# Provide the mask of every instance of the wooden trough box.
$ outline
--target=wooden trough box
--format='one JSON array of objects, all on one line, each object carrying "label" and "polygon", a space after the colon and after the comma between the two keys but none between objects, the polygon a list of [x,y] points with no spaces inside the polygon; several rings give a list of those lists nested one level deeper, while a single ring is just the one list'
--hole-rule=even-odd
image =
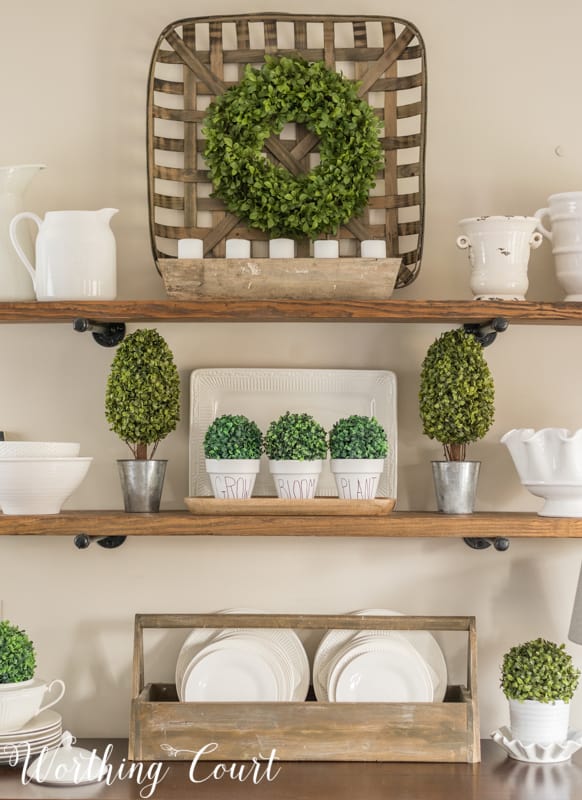
[{"label": "wooden trough box", "polygon": [[[474,617],[419,617],[397,616],[231,614],[196,615],[137,614],[135,622],[133,688],[129,742],[129,759],[142,761],[191,760],[194,754],[210,743],[218,743],[218,749],[202,755],[201,760],[251,761],[261,755],[266,758],[274,749],[280,761],[357,761],[470,762],[480,761],[476,663],[476,630]],[[339,703],[308,700],[301,702],[179,702],[174,684],[144,683],[144,629],[201,628],[283,628],[301,630],[325,630],[329,629],[459,631],[468,633],[467,686],[449,685],[443,702],[423,703]]]}]

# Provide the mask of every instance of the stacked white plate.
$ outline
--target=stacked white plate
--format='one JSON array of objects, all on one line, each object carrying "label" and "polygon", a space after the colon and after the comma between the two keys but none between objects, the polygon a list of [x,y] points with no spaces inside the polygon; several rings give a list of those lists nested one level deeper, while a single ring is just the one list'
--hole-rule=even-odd
[{"label": "stacked white plate", "polygon": [[37,755],[45,748],[51,748],[56,747],[60,744],[62,735],[62,718],[59,713],[51,709],[47,709],[32,719],[23,727],[15,731],[0,733],[0,764],[4,765],[8,764],[13,765],[21,761],[28,755]]},{"label": "stacked white plate", "polygon": [[[391,631],[379,630],[369,631],[331,630],[323,637],[316,652],[313,668],[313,682],[315,694],[318,700],[336,702],[439,702],[443,700],[447,684],[447,667],[442,650],[433,636],[425,631]],[[361,615],[393,616],[402,613],[385,609],[367,609],[352,613]]]},{"label": "stacked white plate", "polygon": [[[222,701],[301,701],[305,699],[309,686],[309,662],[304,648],[297,634],[292,630],[227,628],[229,629],[195,629],[189,634],[179,653],[176,666],[176,688],[179,699],[188,702]],[[221,613],[264,613],[258,611],[246,609],[232,609]]]}]

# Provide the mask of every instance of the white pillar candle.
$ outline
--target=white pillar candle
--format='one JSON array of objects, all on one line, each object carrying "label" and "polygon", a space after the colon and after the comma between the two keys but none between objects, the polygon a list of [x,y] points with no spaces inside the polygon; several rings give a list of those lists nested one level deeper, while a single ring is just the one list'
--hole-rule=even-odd
[{"label": "white pillar candle", "polygon": [[241,238],[239,239],[235,238],[226,240],[226,258],[250,258],[251,254],[251,244],[250,240]]},{"label": "white pillar candle", "polygon": [[361,242],[361,257],[370,258],[386,258],[386,244],[385,240],[365,240]]},{"label": "white pillar candle", "polygon": [[313,246],[314,258],[339,258],[339,242],[336,240],[315,240]]},{"label": "white pillar candle", "polygon": [[285,238],[277,238],[269,240],[269,258],[294,258],[295,254],[295,244],[294,240]]},{"label": "white pillar candle", "polygon": [[189,259],[199,259],[203,258],[203,239],[182,239],[178,240],[178,258]]}]

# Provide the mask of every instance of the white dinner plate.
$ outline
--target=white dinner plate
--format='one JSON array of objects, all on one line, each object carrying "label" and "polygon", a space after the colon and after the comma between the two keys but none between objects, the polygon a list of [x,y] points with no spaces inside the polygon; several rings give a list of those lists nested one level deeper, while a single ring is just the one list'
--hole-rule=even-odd
[{"label": "white dinner plate", "polygon": [[15,736],[28,738],[34,734],[54,728],[62,725],[62,715],[52,709],[48,709],[42,711],[19,729],[8,732],[0,733],[0,745],[7,740],[12,741]]},{"label": "white dinner plate", "polygon": [[431,677],[425,662],[411,644],[404,639],[394,637],[380,639],[376,637],[371,642],[360,642],[346,646],[345,651],[333,666],[328,681],[328,691],[330,702],[431,702],[433,698],[433,687]]},{"label": "white dinner plate", "polygon": [[[386,431],[390,449],[379,484],[378,497],[396,498],[397,437],[396,408],[396,377],[393,372],[372,370],[213,368],[196,370],[191,373],[190,386],[190,432],[189,445],[190,467],[190,496],[213,496],[205,465],[203,442],[206,431],[215,418],[224,414],[242,414],[255,421],[264,434],[270,422],[287,412],[308,412],[328,431],[338,419],[354,414],[376,417]],[[263,455],[254,490],[255,496],[272,496],[276,494],[273,479],[269,472],[267,460]],[[321,496],[338,496],[335,481],[326,460],[318,483],[317,494]]]}]

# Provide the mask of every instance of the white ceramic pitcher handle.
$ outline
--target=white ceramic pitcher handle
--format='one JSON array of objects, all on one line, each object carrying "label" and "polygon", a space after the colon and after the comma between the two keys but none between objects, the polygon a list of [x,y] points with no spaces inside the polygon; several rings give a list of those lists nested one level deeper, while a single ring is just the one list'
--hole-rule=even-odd
[{"label": "white ceramic pitcher handle", "polygon": [[549,216],[550,212],[550,208],[543,208],[536,211],[533,216],[538,219],[537,228],[543,235],[545,237],[551,241],[553,240],[552,234],[549,230],[545,228],[542,221],[545,216]]},{"label": "white ceramic pitcher handle", "polygon": [[470,240],[467,236],[463,235],[461,235],[456,239],[456,243],[457,247],[461,249],[465,249],[469,247],[470,245]]},{"label": "white ceramic pitcher handle", "polygon": [[50,694],[54,686],[60,687],[60,691],[57,697],[48,703],[46,704],[41,704],[40,708],[38,713],[51,707],[60,701],[63,696],[65,692],[65,685],[63,681],[59,679],[55,679],[48,684],[46,690],[46,694]]},{"label": "white ceramic pitcher handle", "polygon": [[543,240],[543,235],[539,232],[534,232],[529,242],[531,249],[535,249],[540,246]]},{"label": "white ceramic pitcher handle", "polygon": [[35,214],[31,212],[22,212],[18,214],[10,221],[9,232],[10,239],[18,255],[31,277],[34,285],[35,285],[36,271],[28,259],[16,237],[16,227],[21,220],[26,219],[32,219],[40,230],[43,221]]}]

